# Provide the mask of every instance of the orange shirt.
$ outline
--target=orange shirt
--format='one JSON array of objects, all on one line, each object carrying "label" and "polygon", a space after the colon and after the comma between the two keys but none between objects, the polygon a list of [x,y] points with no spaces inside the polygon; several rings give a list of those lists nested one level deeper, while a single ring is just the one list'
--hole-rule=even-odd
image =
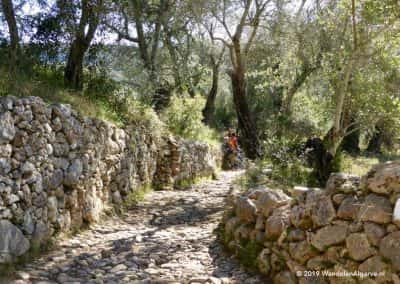
[{"label": "orange shirt", "polygon": [[237,138],[235,137],[230,137],[229,140],[229,145],[231,149],[232,150],[236,151],[238,147],[238,145]]}]

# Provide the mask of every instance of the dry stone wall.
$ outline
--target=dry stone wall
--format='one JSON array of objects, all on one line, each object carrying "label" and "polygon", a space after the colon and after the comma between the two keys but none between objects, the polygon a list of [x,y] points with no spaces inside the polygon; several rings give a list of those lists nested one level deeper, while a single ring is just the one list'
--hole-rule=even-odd
[{"label": "dry stone wall", "polygon": [[223,239],[228,247],[240,257],[254,257],[253,262],[260,272],[271,278],[273,283],[400,283],[400,162],[392,162],[375,166],[368,174],[361,178],[341,173],[332,174],[325,189],[319,189],[296,187],[289,192],[261,187],[242,192],[235,188],[231,189],[223,222]]},{"label": "dry stone wall", "polygon": [[12,262],[32,248],[40,245],[59,232],[65,232],[77,230],[84,224],[98,221],[106,209],[118,206],[133,192],[146,185],[155,184],[171,188],[179,180],[211,175],[219,162],[219,152],[205,144],[166,137],[158,137],[140,127],[125,130],[100,120],[81,116],[67,105],[57,104],[48,106],[38,97],[30,97],[19,99],[12,97],[2,97],[0,101],[0,263]]}]

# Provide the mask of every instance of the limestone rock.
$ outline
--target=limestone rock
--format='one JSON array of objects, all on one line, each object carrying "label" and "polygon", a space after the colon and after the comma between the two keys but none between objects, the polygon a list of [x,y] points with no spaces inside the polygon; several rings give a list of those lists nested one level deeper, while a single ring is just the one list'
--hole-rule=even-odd
[{"label": "limestone rock", "polygon": [[112,193],[112,197],[113,203],[118,204],[122,204],[123,200],[122,201],[121,195],[119,191],[115,191]]},{"label": "limestone rock", "polygon": [[29,241],[24,236],[20,229],[15,226],[10,222],[6,220],[0,220],[0,263],[4,263],[9,262],[13,260],[17,257],[22,255],[27,252],[30,247]]},{"label": "limestone rock", "polygon": [[297,282],[295,276],[289,271],[282,271],[275,275],[273,282],[275,284],[296,284]]},{"label": "limestone rock", "polygon": [[290,220],[293,225],[297,228],[306,229],[308,229],[312,227],[312,220],[310,215],[309,212],[307,212],[305,207],[300,205],[295,205],[295,206],[291,208],[290,215]]},{"label": "limestone rock", "polygon": [[400,162],[388,162],[384,163],[374,166],[362,179],[362,186],[364,189],[372,191],[379,194],[389,194],[393,191],[400,192]]},{"label": "limestone rock", "polygon": [[269,189],[262,193],[257,200],[256,204],[257,208],[257,211],[261,213],[267,218],[274,209],[279,207],[290,203],[291,198],[285,194],[282,190],[277,190]]},{"label": "limestone rock", "polygon": [[4,158],[9,159],[11,157],[12,151],[12,145],[8,144],[1,145],[0,143],[0,158]]},{"label": "limestone rock", "polygon": [[32,218],[32,214],[28,211],[26,211],[24,217],[23,228],[24,232],[25,232],[29,235],[33,234],[35,227],[35,226],[34,222]]},{"label": "limestone rock", "polygon": [[256,207],[254,203],[249,199],[245,197],[238,197],[237,201],[236,202],[236,216],[242,221],[246,223],[251,223],[255,222],[256,218]]},{"label": "limestone rock", "polygon": [[64,179],[64,184],[65,184],[69,186],[76,184],[78,182],[83,170],[83,164],[81,160],[79,159],[75,159],[71,164],[69,167]]},{"label": "limestone rock", "polygon": [[388,265],[384,262],[380,256],[372,256],[359,265],[359,271],[364,272],[372,272],[372,273],[376,272],[378,273],[387,271]]},{"label": "limestone rock", "polygon": [[399,272],[400,270],[400,230],[389,234],[380,241],[379,250],[380,254],[387,259],[391,261],[392,266],[395,270]]},{"label": "limestone rock", "polygon": [[[318,194],[314,200],[312,201],[307,200],[306,206],[310,207],[312,213],[311,218],[315,227],[319,227],[327,225],[335,218],[336,214],[334,207],[330,198],[330,197],[324,194]],[[308,202],[313,202],[313,205],[309,205],[312,204]]]},{"label": "limestone rock", "polygon": [[32,175],[36,169],[34,165],[30,162],[24,162],[26,163],[22,164],[21,169],[20,167],[21,172],[24,176],[28,176],[28,177]]},{"label": "limestone rock", "polygon": [[327,192],[332,193],[341,192],[348,193],[355,192],[359,186],[360,184],[360,177],[353,175],[342,173],[332,173],[329,178],[327,182],[326,187]]},{"label": "limestone rock", "polygon": [[267,239],[271,239],[273,240],[279,238],[284,231],[288,228],[290,224],[289,213],[290,213],[289,208],[285,207],[281,207],[274,210],[272,215],[267,219],[265,226],[265,236]]},{"label": "limestone rock", "polygon": [[349,235],[346,239],[346,246],[348,250],[349,254],[349,256],[353,259],[357,261],[361,261],[364,260],[373,254],[373,251],[368,241],[366,234],[362,233],[354,233]]},{"label": "limestone rock", "polygon": [[328,247],[333,245],[343,243],[346,238],[348,231],[348,227],[347,227],[343,225],[329,225],[331,226],[327,226],[320,229],[312,236],[311,243],[314,247],[321,251],[325,251]]},{"label": "limestone rock", "polygon": [[347,220],[354,220],[357,218],[361,204],[361,201],[357,199],[357,198],[353,196],[348,196],[350,197],[345,198],[341,204],[340,204],[337,215],[340,218]]},{"label": "limestone rock", "polygon": [[64,178],[64,174],[62,170],[58,169],[56,170],[55,170],[53,174],[50,178],[47,185],[50,188],[48,189],[53,189],[53,190],[58,188],[63,184]]},{"label": "limestone rock", "polygon": [[58,209],[58,202],[56,197],[54,196],[50,196],[47,201],[48,217],[50,221],[50,222],[55,223],[57,219]]},{"label": "limestone rock", "polygon": [[6,111],[8,112],[0,113],[0,144],[3,143],[7,143],[11,141],[14,137],[16,133],[13,116],[12,116],[10,112]]},{"label": "limestone rock", "polygon": [[346,194],[340,193],[336,194],[335,193],[332,197],[332,200],[336,206],[340,205],[346,197]]},{"label": "limestone rock", "polygon": [[300,242],[290,243],[289,246],[289,252],[292,258],[297,261],[301,264],[305,264],[310,258],[315,257],[317,253],[315,249],[313,249],[311,245],[306,241],[302,241]]},{"label": "limestone rock", "polygon": [[328,262],[325,257],[326,256],[320,255],[313,257],[308,260],[307,263],[306,267],[311,270],[317,271],[321,271],[327,268],[333,264],[329,262]]},{"label": "limestone rock", "polygon": [[293,229],[289,231],[287,238],[287,240],[291,242],[296,241],[302,241],[306,239],[306,235],[304,231],[300,229]]},{"label": "limestone rock", "polygon": [[4,158],[0,158],[0,175],[7,175],[12,169],[11,165],[8,159]]},{"label": "limestone rock", "polygon": [[233,234],[233,233],[236,228],[240,223],[240,219],[237,217],[231,217],[225,224],[225,233],[228,234]]},{"label": "limestone rock", "polygon": [[372,222],[365,222],[364,225],[364,230],[367,237],[370,243],[376,246],[378,245],[380,240],[385,236],[386,232],[385,228],[382,226]]},{"label": "limestone rock", "polygon": [[361,206],[359,212],[358,216],[361,221],[371,221],[376,223],[383,224],[390,223],[392,219],[392,215],[393,211],[392,206],[390,202],[386,197],[373,194],[369,194]]}]

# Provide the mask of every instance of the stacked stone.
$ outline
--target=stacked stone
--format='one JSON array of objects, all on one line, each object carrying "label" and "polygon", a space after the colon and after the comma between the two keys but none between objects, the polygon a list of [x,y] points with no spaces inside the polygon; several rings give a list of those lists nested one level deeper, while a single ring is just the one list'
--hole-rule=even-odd
[{"label": "stacked stone", "polygon": [[155,188],[165,190],[171,190],[183,183],[190,183],[200,177],[211,176],[215,173],[215,169],[220,166],[220,152],[208,144],[171,137],[164,137],[163,145],[160,148],[157,165],[157,169],[154,179]]},{"label": "stacked stone", "polygon": [[[213,176],[215,173],[215,169],[220,167],[221,163],[221,152],[215,147],[202,143],[184,140],[178,140],[180,153],[179,161],[180,165],[180,170],[174,178],[174,183],[176,184],[182,181],[189,180],[193,181],[200,177],[205,176]],[[199,175],[200,172],[203,175]]]},{"label": "stacked stone", "polygon": [[[12,261],[26,252],[34,244],[39,245],[58,232],[74,231],[86,223],[93,223],[100,219],[104,210],[121,204],[128,195],[144,184],[152,184],[157,171],[164,163],[169,165],[171,156],[163,154],[160,165],[158,145],[162,143],[159,138],[139,127],[128,131],[116,127],[101,120],[83,117],[67,105],[57,104],[48,106],[38,97],[30,97],[19,99],[12,97],[1,97],[0,102],[0,263]],[[193,157],[196,157],[196,144],[191,142]],[[193,158],[192,163],[202,162],[202,159]],[[172,177],[172,172],[168,165],[167,176]],[[185,175],[185,169],[180,169],[180,173]],[[197,172],[198,176],[207,173]]]},{"label": "stacked stone", "polygon": [[171,171],[172,176],[176,176],[180,173],[181,161],[181,154],[179,144],[175,139],[171,137],[168,142],[169,142],[170,149],[171,153],[170,163]]},{"label": "stacked stone", "polygon": [[159,152],[157,164],[157,169],[155,175],[153,184],[154,184],[156,189],[163,190],[172,190],[174,182],[173,177],[173,170],[171,166],[171,160],[173,156],[172,148],[176,148],[173,145],[172,138],[165,138]]},{"label": "stacked stone", "polygon": [[[257,243],[261,248],[257,260],[258,269],[273,279],[275,283],[400,283],[400,163],[392,162],[375,166],[368,174],[361,179],[356,176],[339,173],[331,175],[325,190],[313,188],[296,187],[288,194],[280,190],[265,188],[252,189],[245,193],[232,193],[227,202],[227,209],[224,219],[224,233],[227,246],[237,253],[246,254],[243,248],[247,242]],[[341,273],[358,273],[359,276],[343,277],[323,276],[322,272]],[[363,274],[368,272],[377,274]]]}]

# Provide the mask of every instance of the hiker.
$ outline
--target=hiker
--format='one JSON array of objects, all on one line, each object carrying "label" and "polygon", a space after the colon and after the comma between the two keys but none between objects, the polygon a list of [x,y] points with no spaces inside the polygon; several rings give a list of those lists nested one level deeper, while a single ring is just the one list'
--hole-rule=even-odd
[{"label": "hiker", "polygon": [[234,154],[236,154],[238,150],[238,143],[236,134],[233,131],[231,134],[230,132],[229,139],[229,146],[231,150]]}]

